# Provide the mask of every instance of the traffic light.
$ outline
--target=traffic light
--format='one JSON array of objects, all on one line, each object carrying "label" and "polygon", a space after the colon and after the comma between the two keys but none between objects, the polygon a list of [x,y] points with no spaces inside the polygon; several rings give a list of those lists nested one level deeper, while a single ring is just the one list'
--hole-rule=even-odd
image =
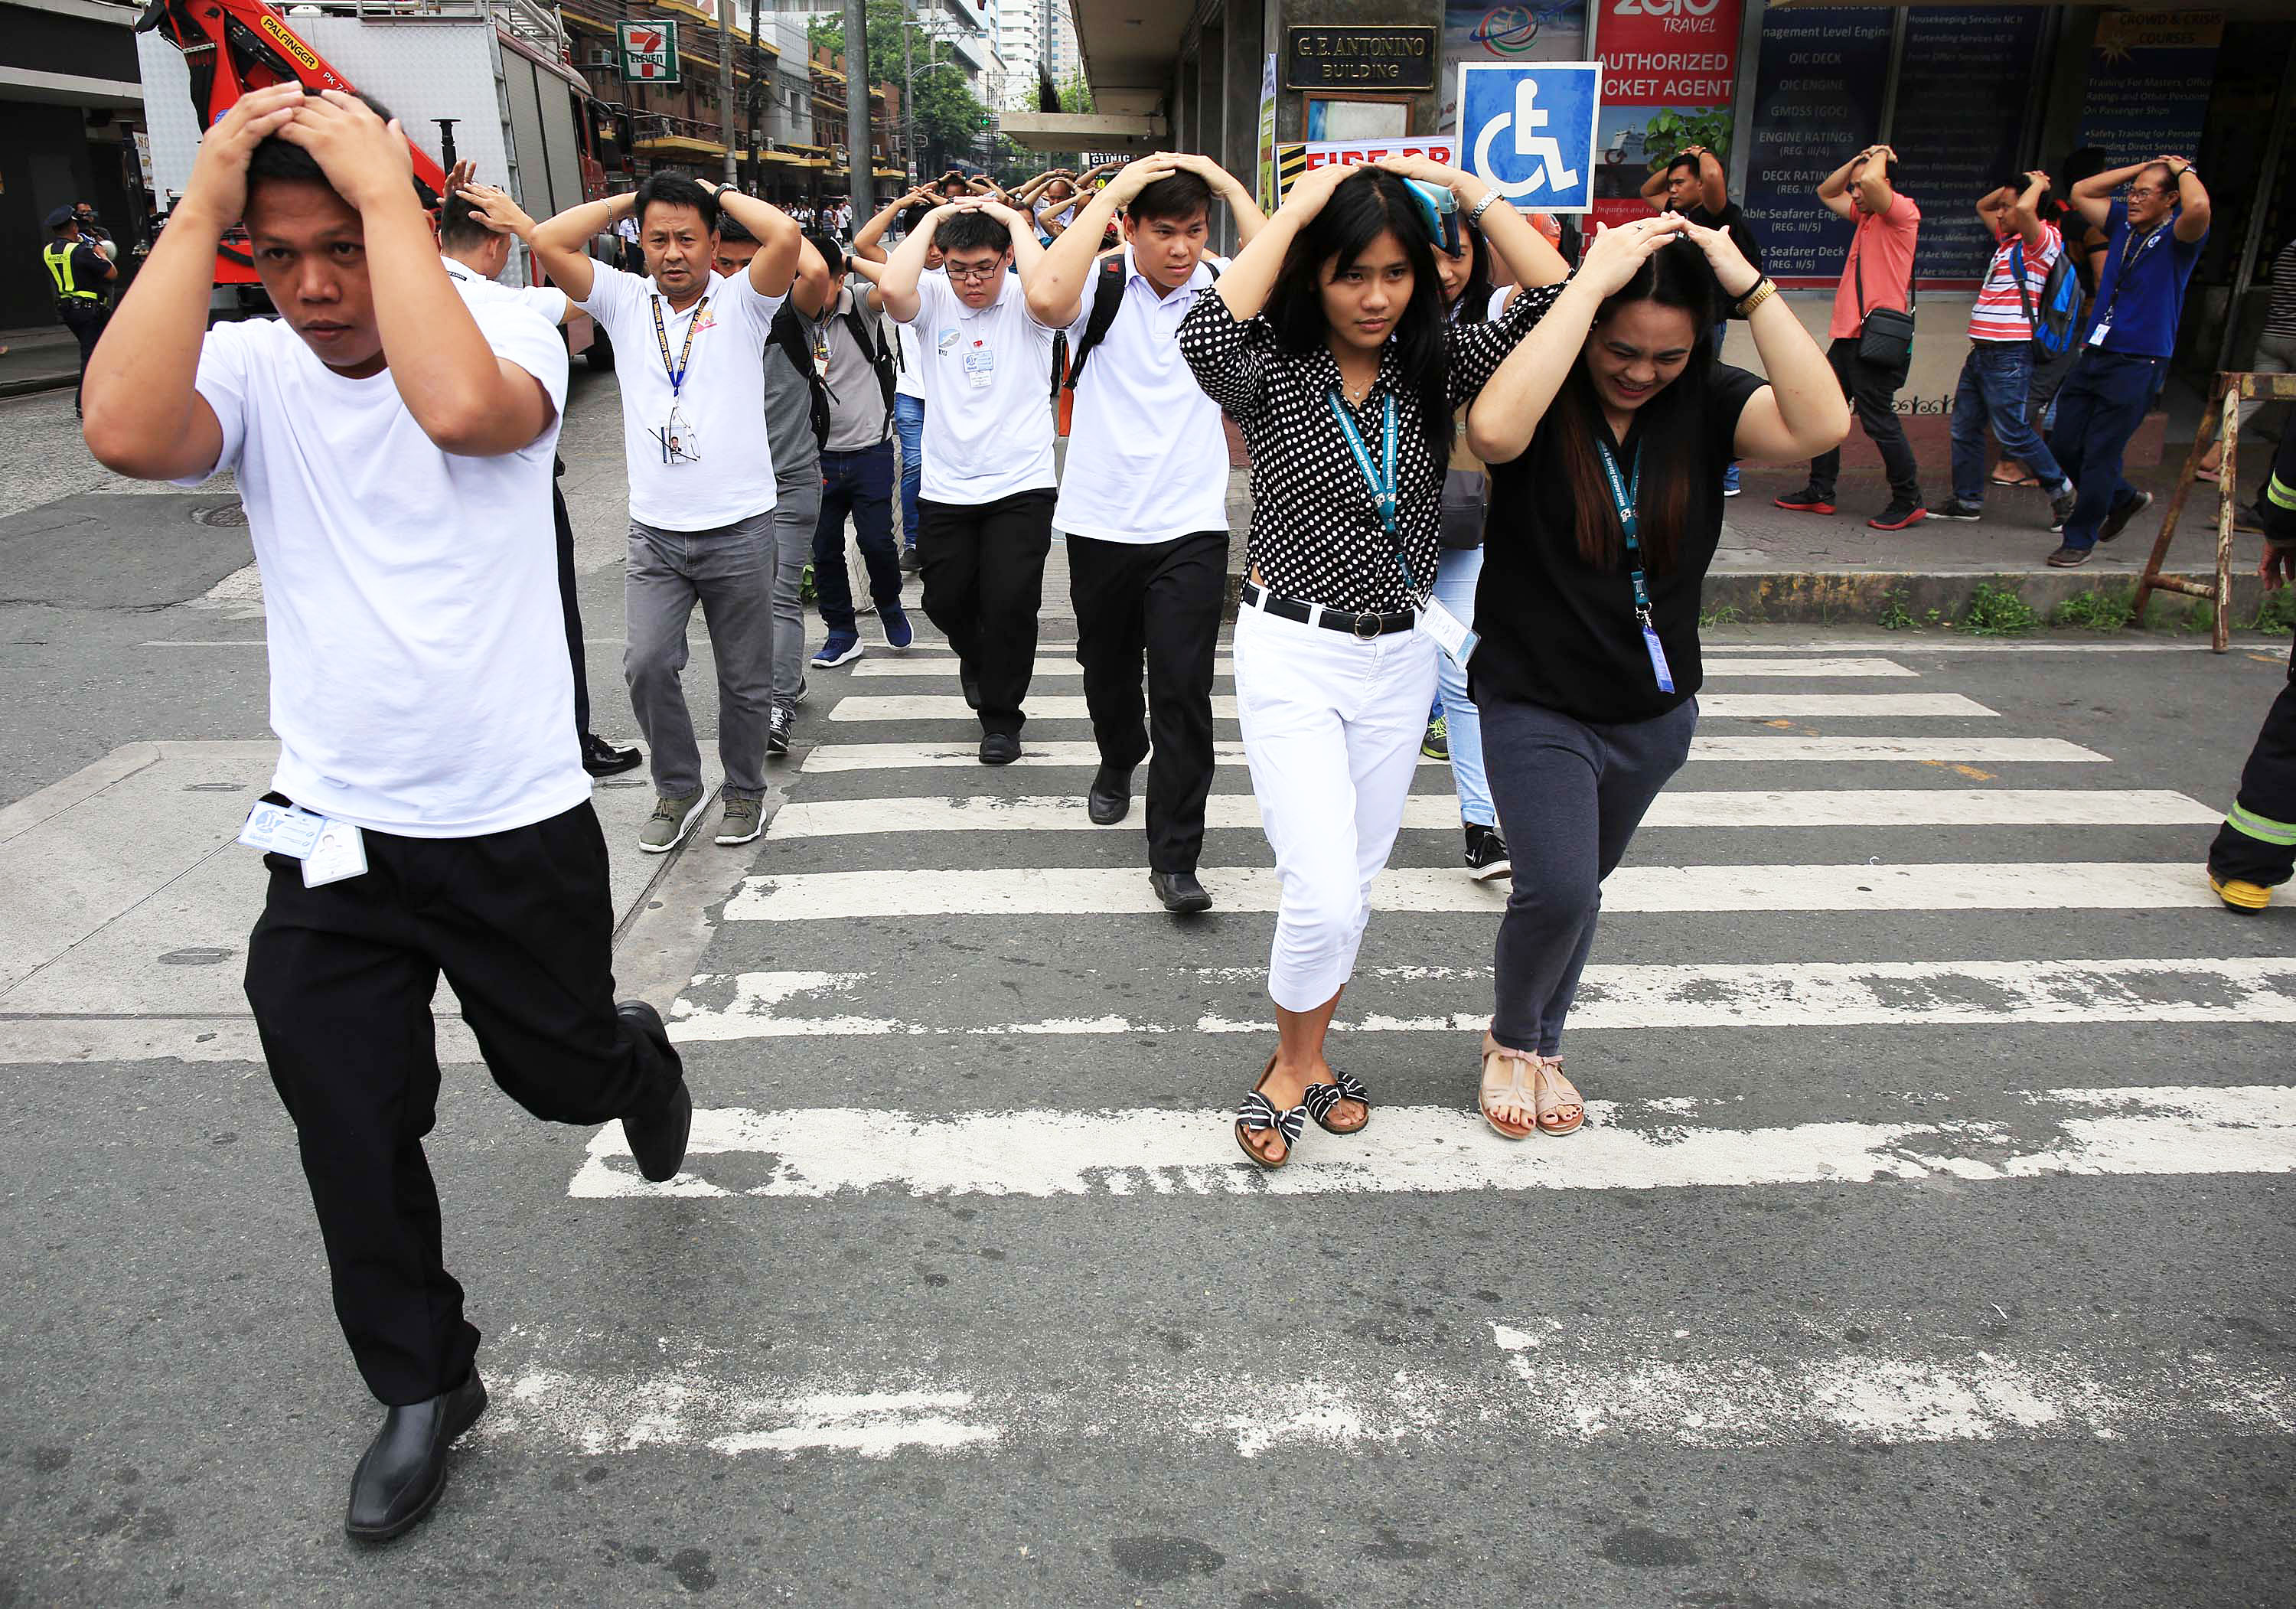
[{"label": "traffic light", "polygon": [[985,109],[981,111],[979,120],[979,127],[984,130],[990,128],[993,124],[993,115],[988,110]]}]

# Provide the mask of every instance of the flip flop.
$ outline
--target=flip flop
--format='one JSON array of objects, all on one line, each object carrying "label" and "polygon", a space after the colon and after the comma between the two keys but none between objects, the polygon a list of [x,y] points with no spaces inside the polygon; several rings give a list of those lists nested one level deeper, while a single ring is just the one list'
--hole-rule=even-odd
[{"label": "flip flop", "polygon": [[[1334,1070],[1332,1083],[1309,1084],[1303,1091],[1302,1100],[1311,1117],[1327,1134],[1346,1135],[1359,1132],[1368,1125],[1371,1104],[1366,1087],[1350,1074]],[[1357,1102],[1365,1109],[1362,1120],[1349,1127],[1330,1121],[1330,1115],[1342,1100]]]},{"label": "flip flop", "polygon": [[[1309,1114],[1306,1103],[1279,1112],[1261,1091],[1277,1060],[1272,1055],[1258,1083],[1245,1098],[1232,1129],[1238,1145],[1250,1161],[1264,1170],[1274,1170],[1286,1165],[1292,1156]],[[1260,1132],[1273,1129],[1285,1141],[1282,1157],[1270,1160],[1254,1149],[1246,1140],[1247,1132]]]},{"label": "flip flop", "polygon": [[2030,474],[2021,477],[2004,477],[1997,472],[1989,478],[1989,484],[1998,487],[2014,488],[2038,488],[2041,484],[2038,477]]}]

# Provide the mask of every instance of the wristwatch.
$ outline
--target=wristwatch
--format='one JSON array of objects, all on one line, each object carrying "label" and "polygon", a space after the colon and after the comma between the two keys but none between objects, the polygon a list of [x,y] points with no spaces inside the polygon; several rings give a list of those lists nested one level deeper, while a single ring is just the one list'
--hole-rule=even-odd
[{"label": "wristwatch", "polygon": [[1777,293],[1777,287],[1770,277],[1764,274],[1753,288],[1736,302],[1735,310],[1742,318],[1750,316],[1752,310]]}]

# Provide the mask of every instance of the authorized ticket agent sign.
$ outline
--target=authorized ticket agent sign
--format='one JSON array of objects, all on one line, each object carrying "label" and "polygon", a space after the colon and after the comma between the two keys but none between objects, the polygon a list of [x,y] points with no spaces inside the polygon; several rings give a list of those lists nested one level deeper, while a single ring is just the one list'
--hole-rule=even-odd
[{"label": "authorized ticket agent sign", "polygon": [[1559,214],[1586,214],[1595,204],[1595,130],[1601,109],[1603,70],[1601,62],[1463,62],[1459,67],[1458,139],[1464,166],[1521,209]]}]

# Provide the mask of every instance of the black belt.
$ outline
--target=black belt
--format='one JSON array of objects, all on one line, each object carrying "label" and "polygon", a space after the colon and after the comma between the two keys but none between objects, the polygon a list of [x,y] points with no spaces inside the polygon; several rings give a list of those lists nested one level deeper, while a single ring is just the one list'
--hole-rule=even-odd
[{"label": "black belt", "polygon": [[1411,610],[1385,613],[1369,611],[1347,612],[1275,595],[1256,583],[1246,581],[1240,591],[1242,604],[1277,617],[1348,633],[1364,641],[1413,628],[1416,618]]}]

